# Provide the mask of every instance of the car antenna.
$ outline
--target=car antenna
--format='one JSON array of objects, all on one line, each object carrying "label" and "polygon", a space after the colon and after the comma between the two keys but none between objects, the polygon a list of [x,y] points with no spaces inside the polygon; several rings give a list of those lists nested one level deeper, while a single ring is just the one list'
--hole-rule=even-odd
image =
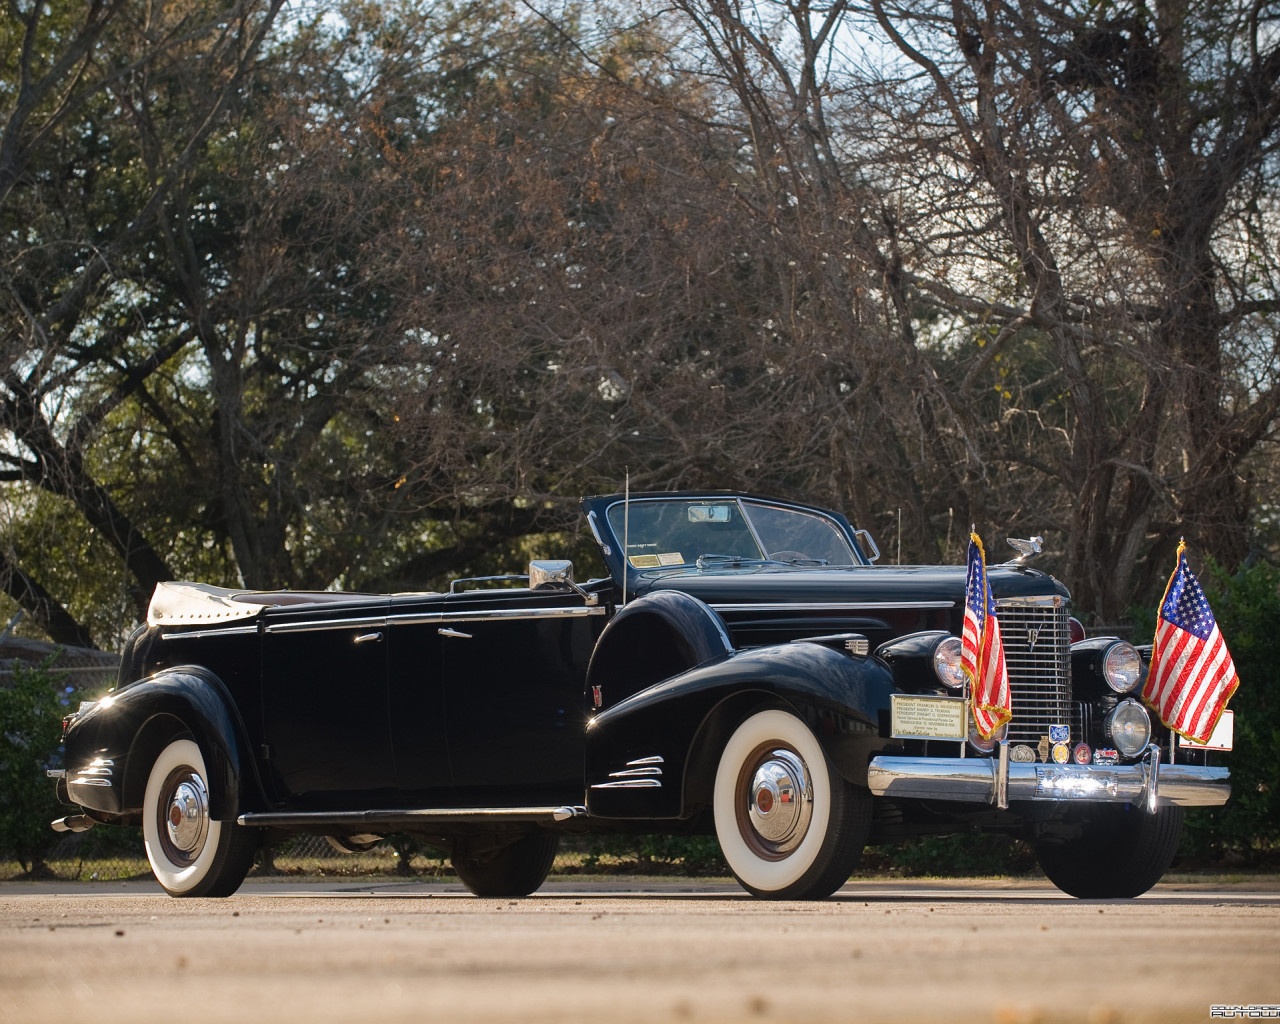
[{"label": "car antenna", "polygon": [[625,468],[624,487],[624,530],[622,580],[622,599],[620,607],[625,607],[627,596],[627,574],[629,559],[629,465]]}]

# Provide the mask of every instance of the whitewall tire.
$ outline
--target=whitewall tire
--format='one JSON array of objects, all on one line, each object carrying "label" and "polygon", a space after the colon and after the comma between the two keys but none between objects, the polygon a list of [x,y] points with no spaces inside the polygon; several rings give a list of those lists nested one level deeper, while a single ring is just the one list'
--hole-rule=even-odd
[{"label": "whitewall tire", "polygon": [[715,827],[723,855],[741,885],[757,896],[779,899],[822,899],[844,884],[856,864],[870,828],[870,794],[850,784],[838,774],[808,726],[792,713],[773,709],[756,712],[739,725],[723,749],[716,774],[713,803]]},{"label": "whitewall tire", "polygon": [[170,896],[227,896],[237,889],[251,866],[258,839],[257,831],[229,822],[216,821],[210,816],[206,765],[198,745],[188,737],[171,741],[160,753],[151,767],[144,798],[143,829],[146,852],[155,878]]}]

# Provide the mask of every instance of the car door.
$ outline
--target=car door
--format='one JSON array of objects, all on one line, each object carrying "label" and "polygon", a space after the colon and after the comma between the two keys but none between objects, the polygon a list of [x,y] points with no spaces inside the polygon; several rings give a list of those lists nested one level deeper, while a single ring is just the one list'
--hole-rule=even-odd
[{"label": "car door", "polygon": [[587,706],[584,692],[586,668],[604,620],[605,607],[587,605],[582,596],[573,593],[496,589],[449,594],[441,626],[445,721],[450,759],[459,801],[478,806],[544,806],[582,802],[583,768]]},{"label": "car door", "polygon": [[439,594],[411,594],[393,596],[389,614],[389,692],[392,743],[402,807],[426,808],[456,805],[445,725],[442,674],[444,596]]},{"label": "car door", "polygon": [[269,790],[284,810],[346,810],[392,806],[397,793],[390,739],[387,677],[386,600],[373,599],[347,605],[300,606],[266,612],[262,645],[262,680],[263,754]]}]

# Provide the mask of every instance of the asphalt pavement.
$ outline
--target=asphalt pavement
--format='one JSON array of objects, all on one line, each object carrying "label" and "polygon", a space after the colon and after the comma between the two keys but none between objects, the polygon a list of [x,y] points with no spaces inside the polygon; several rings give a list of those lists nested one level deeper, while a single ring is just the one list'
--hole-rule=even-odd
[{"label": "asphalt pavement", "polygon": [[454,884],[311,880],[249,883],[225,900],[171,900],[149,882],[85,884],[0,883],[0,1022],[68,1022],[418,1021],[481,1022],[969,1022],[1166,1022],[1211,1020],[1211,1008],[1280,1005],[1280,885],[1272,882],[1162,884],[1136,901],[1078,901],[1042,883],[979,880],[854,882],[826,902],[798,903],[756,901],[731,884],[689,880],[555,881],[523,900],[476,899]]}]

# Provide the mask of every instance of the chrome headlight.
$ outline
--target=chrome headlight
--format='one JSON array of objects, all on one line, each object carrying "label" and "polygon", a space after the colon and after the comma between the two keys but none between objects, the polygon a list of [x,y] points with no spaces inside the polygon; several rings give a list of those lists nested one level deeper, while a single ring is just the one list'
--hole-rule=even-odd
[{"label": "chrome headlight", "polygon": [[1102,671],[1103,679],[1113,691],[1123,694],[1133,691],[1141,680],[1142,672],[1141,658],[1136,649],[1126,641],[1119,641],[1108,648],[1104,657]]},{"label": "chrome headlight", "polygon": [[961,690],[965,685],[965,677],[961,666],[962,656],[962,643],[959,637],[951,636],[941,641],[934,650],[933,665],[936,676],[948,689]]},{"label": "chrome headlight", "polygon": [[1145,708],[1135,700],[1129,699],[1121,702],[1104,717],[1103,726],[1104,735],[1121,756],[1131,757],[1141,752],[1147,745],[1151,736],[1151,725],[1150,718]]}]

